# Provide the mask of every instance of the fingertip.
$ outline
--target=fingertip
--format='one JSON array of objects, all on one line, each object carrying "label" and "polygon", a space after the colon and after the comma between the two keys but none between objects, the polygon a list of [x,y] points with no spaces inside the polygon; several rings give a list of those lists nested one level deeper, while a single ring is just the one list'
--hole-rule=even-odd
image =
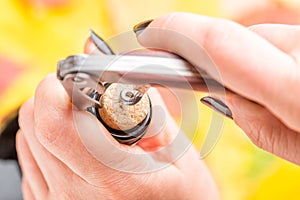
[{"label": "fingertip", "polygon": [[207,106],[214,110],[231,119],[233,119],[233,115],[231,109],[221,100],[217,98],[209,97],[211,96],[208,96],[201,98],[200,102]]},{"label": "fingertip", "polygon": [[146,20],[141,22],[137,24],[133,27],[133,30],[137,37],[148,27],[153,20],[154,19],[149,19],[151,20]]},{"label": "fingertip", "polygon": [[93,41],[92,37],[90,36],[86,41],[84,47],[84,53],[87,54],[92,55],[90,54],[97,55],[102,55],[106,53],[102,52],[101,52]]},{"label": "fingertip", "polygon": [[253,101],[251,101],[240,96],[232,94],[233,95],[227,95],[226,98],[226,102],[229,108],[231,109],[233,117],[234,122],[242,129],[243,129],[246,134],[251,138],[252,138],[251,134],[256,132],[254,130],[258,124],[262,124],[269,119],[271,120],[271,116],[269,112],[264,107],[257,103]]},{"label": "fingertip", "polygon": [[233,121],[238,124],[239,120],[240,122],[243,117],[244,119],[244,116],[242,115],[250,116],[248,115],[252,113],[248,113],[250,108],[248,107],[251,106],[251,103],[249,104],[248,100],[244,98],[234,94],[230,95],[226,95],[225,100],[226,98],[226,104],[229,108],[231,110]]},{"label": "fingertip", "polygon": [[92,41],[91,37],[89,37],[86,41],[84,47],[84,53],[89,54],[90,54],[95,51],[96,47]]}]

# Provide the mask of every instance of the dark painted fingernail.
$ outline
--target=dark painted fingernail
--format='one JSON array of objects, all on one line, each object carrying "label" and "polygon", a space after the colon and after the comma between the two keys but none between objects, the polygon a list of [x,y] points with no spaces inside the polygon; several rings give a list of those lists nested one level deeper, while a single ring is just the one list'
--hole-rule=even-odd
[{"label": "dark painted fingernail", "polygon": [[233,119],[232,113],[228,106],[221,101],[211,97],[207,96],[208,97],[202,97],[200,101],[205,105],[218,112],[232,119]]},{"label": "dark painted fingernail", "polygon": [[105,54],[109,55],[113,55],[115,54],[106,42],[98,35],[92,30],[90,28],[90,37],[95,46],[99,49],[98,50]]},{"label": "dark painted fingernail", "polygon": [[144,30],[144,29],[148,27],[149,25],[153,20],[152,18],[151,20],[147,20],[139,23],[134,26],[133,29],[133,30],[137,36],[138,35],[141,34]]}]

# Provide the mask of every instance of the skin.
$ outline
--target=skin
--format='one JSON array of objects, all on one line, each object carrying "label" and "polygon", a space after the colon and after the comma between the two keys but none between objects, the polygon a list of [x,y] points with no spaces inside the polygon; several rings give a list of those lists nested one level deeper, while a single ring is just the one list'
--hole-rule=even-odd
[{"label": "skin", "polygon": [[[294,25],[267,24],[257,25],[246,28],[228,20],[221,19],[185,13],[173,13],[160,17],[152,22],[137,38],[143,46],[161,49],[176,53],[205,70],[213,77],[221,82],[228,88],[239,95],[226,95],[226,103],[232,111],[235,123],[240,126],[255,144],[263,149],[299,165],[300,161],[299,147],[300,143],[300,126],[299,122],[300,110],[300,104],[296,98],[300,95],[300,70],[299,65],[300,51],[300,26]],[[213,61],[214,65],[199,56],[199,47],[205,50]],[[195,45],[186,47],[182,40],[178,40],[178,35],[188,37]],[[217,70],[218,74],[213,70]]]},{"label": "skin", "polygon": [[[189,147],[182,156],[163,169],[152,173],[135,174],[122,172],[103,165],[83,144],[77,132],[73,117],[74,113],[84,121],[86,131],[92,133],[91,126],[100,129],[99,134],[102,138],[96,146],[100,153],[112,152],[112,164],[120,163],[137,169],[149,161],[156,163],[167,162],[177,147],[170,148],[170,155],[152,154],[147,153],[170,145],[174,135],[178,130],[159,94],[155,90],[150,93],[154,100],[165,109],[167,124],[161,132],[153,137],[144,139],[136,145],[128,147],[117,143],[95,118],[91,117],[88,113],[73,110],[68,97],[60,84],[52,74],[43,80],[37,89],[34,97],[22,106],[20,113],[20,130],[17,137],[17,149],[23,173],[23,190],[25,199],[98,199],[102,197],[106,199],[200,199],[218,199],[216,187],[203,161],[199,159],[194,147]],[[300,142],[298,135],[300,128],[299,121],[300,105],[295,98],[300,95],[299,79],[299,36],[300,30],[299,26],[275,25],[259,25],[246,28],[229,21],[185,13],[173,13],[156,18],[138,37],[138,41],[146,47],[156,48],[174,52],[207,71],[211,76],[223,82],[225,86],[239,95],[226,95],[226,102],[232,111],[235,122],[244,130],[254,143],[264,149],[295,163],[300,164],[298,147]],[[132,163],[130,157],[114,153],[115,148],[133,154],[137,152],[144,153],[150,156]],[[199,54],[199,46],[206,51],[214,62],[213,66]],[[178,35],[187,37],[195,44],[187,47],[185,43],[177,39]],[[210,68],[216,66],[218,73]]]},{"label": "skin", "polygon": [[[181,132],[171,116],[158,90],[151,88],[148,93],[151,98],[152,105],[160,105],[164,112],[166,122],[162,129],[158,129],[154,125],[150,125],[145,137],[134,146],[128,146],[117,143],[95,117],[85,112],[72,109],[72,104],[64,89],[52,73],[40,83],[36,91],[35,96],[23,105],[20,111],[19,118],[20,129],[17,135],[17,150],[23,175],[22,188],[25,199],[131,199],[197,199],[205,193],[205,198],[218,199],[218,194],[216,186],[205,164],[193,146],[189,145],[182,151],[183,155],[179,157],[175,155],[180,145],[186,145],[187,138]],[[146,168],[150,162],[154,165],[167,165],[160,170],[139,173],[141,169]],[[83,123],[85,134],[80,136],[74,116],[78,116]],[[95,52],[95,47],[89,38],[84,49],[86,53]],[[102,163],[103,159],[98,161],[96,152],[109,157],[110,163]],[[182,144],[170,145],[174,138],[179,135],[183,138]],[[117,170],[111,166],[119,165],[131,167],[127,169],[130,173]],[[134,157],[136,153],[147,155],[138,159]],[[167,153],[159,152],[165,147],[169,147]],[[88,144],[97,141],[95,149]],[[170,96],[167,91],[161,90],[165,95]],[[136,169],[136,173],[132,173]]]},{"label": "skin", "polygon": [[[165,155],[158,153],[152,154],[137,161],[129,157],[137,152],[146,154],[151,149],[166,146],[171,139],[174,132],[178,132],[176,125],[169,115],[167,124],[159,136],[148,138],[134,146],[128,146],[117,143],[96,119],[87,112],[72,110],[72,106],[66,93],[54,75],[50,75],[41,82],[36,91],[35,97],[24,104],[20,112],[20,130],[17,137],[17,149],[23,173],[23,182],[22,187],[25,199],[97,199],[101,198],[106,199],[172,199],[176,198],[185,199],[195,199],[203,194],[212,199],[217,199],[216,187],[203,160],[199,159],[198,153],[191,147],[187,149],[184,155],[168,166],[155,172],[136,174],[115,170],[99,162],[91,152],[87,150],[78,135],[73,119],[73,115],[79,116],[85,123],[86,135],[92,135],[95,125],[103,131],[97,131],[97,134],[103,134],[97,145],[98,150],[113,159],[111,165],[118,163],[138,169],[149,162],[158,163],[169,162]],[[163,105],[158,93],[154,91],[150,94]],[[116,148],[129,154],[114,154]],[[96,138],[90,138],[91,142]],[[176,150],[170,147],[170,151]]]}]

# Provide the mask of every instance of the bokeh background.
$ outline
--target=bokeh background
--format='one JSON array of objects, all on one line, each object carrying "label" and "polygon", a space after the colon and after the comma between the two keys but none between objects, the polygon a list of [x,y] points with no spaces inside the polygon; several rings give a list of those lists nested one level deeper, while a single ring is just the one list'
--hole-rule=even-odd
[{"label": "bokeh background", "polygon": [[[300,24],[300,0],[294,0],[194,0],[104,0],[0,0],[0,130],[7,121],[24,101],[32,96],[37,85],[42,78],[49,73],[55,72],[57,61],[69,55],[83,52],[83,46],[88,35],[88,30],[92,29],[105,38],[109,38],[122,32],[130,30],[138,22],[156,17],[167,12],[182,11],[227,18],[241,23],[246,26],[258,23],[277,23]],[[300,168],[294,165],[273,156],[255,147],[240,129],[236,127],[232,121],[225,119],[222,134],[215,147],[205,159],[218,185],[222,199],[228,200],[237,199],[300,199]],[[199,104],[199,109],[201,113],[201,126],[199,130],[199,135],[203,135],[207,130],[213,112],[204,106]],[[194,142],[198,148],[202,137]],[[0,189],[4,186],[0,184]]]}]

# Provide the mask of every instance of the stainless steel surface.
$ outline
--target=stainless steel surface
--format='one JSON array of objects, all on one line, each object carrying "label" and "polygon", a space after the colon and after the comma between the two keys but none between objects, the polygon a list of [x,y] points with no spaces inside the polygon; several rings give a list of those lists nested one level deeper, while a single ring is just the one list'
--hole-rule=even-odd
[{"label": "stainless steel surface", "polygon": [[144,94],[143,88],[156,85],[174,88],[180,88],[197,91],[220,90],[224,91],[224,87],[202,71],[198,71],[186,61],[178,58],[155,57],[147,56],[125,55],[83,55],[71,56],[59,62],[57,70],[57,77],[62,83],[69,95],[73,99],[73,103],[80,109],[85,109],[90,106],[94,105],[101,107],[99,102],[91,98],[91,93],[96,92],[101,95],[106,91],[102,83],[115,83],[134,84],[141,89],[140,93]]},{"label": "stainless steel surface", "polygon": [[207,87],[204,81],[209,81],[209,83],[220,86],[220,84],[212,79],[204,71],[196,71],[195,68],[183,60],[174,58],[152,57],[147,56],[117,55],[80,55],[69,57],[58,64],[58,76],[62,78],[67,74],[81,72],[87,73],[99,81],[113,83],[143,84],[147,83],[154,84],[161,83],[171,87],[186,87],[188,82],[195,90],[203,91]]}]

